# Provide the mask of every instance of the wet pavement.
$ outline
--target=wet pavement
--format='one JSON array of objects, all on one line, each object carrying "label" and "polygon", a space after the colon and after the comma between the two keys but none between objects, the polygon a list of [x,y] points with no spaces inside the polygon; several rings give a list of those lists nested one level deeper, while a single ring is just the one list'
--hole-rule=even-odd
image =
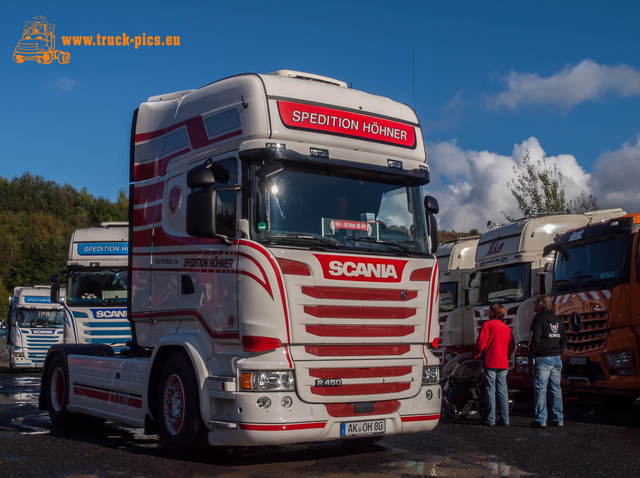
[{"label": "wet pavement", "polygon": [[169,476],[192,477],[323,477],[334,478],[351,476],[366,477],[386,476],[397,477],[433,476],[453,477],[502,476],[508,477],[549,476],[588,476],[627,477],[636,475],[640,452],[640,409],[627,401],[565,400],[566,424],[564,428],[533,429],[528,426],[530,419],[530,397],[515,395],[510,427],[484,427],[475,416],[452,423],[440,423],[433,432],[385,437],[376,444],[360,445],[353,442],[335,442],[274,447],[210,448],[188,461],[165,458],[155,436],[144,436],[141,430],[117,425],[110,422],[98,427],[66,431],[52,430],[47,413],[37,410],[40,379],[38,374],[7,374],[0,376],[0,477],[50,476],[55,477],[148,477]]}]

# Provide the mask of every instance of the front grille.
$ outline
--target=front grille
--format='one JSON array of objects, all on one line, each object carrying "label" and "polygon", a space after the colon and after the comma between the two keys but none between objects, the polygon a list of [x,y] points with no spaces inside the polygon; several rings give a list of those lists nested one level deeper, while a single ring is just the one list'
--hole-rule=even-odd
[{"label": "front grille", "polygon": [[604,335],[608,327],[608,315],[605,311],[601,313],[571,314],[560,316],[560,318],[563,322],[568,340],[567,351],[577,353],[590,352],[604,348],[606,341]]}]

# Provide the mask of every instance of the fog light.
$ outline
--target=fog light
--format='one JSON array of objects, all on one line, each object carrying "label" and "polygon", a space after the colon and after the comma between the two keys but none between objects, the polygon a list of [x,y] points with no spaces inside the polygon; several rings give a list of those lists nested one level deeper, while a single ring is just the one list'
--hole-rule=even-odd
[{"label": "fog light", "polygon": [[635,375],[636,373],[635,369],[633,368],[624,368],[626,369],[621,369],[617,370],[617,374],[620,375]]},{"label": "fog light", "polygon": [[434,384],[439,382],[439,367],[435,366],[426,366],[423,368],[422,381],[422,385]]},{"label": "fog light", "polygon": [[610,353],[603,354],[608,367],[611,368],[618,368],[634,366],[635,365],[633,356],[631,350],[621,350]]},{"label": "fog light", "polygon": [[269,408],[271,405],[271,401],[268,397],[264,396],[257,399],[257,404],[258,408],[265,409]]},{"label": "fog light", "polygon": [[292,405],[292,401],[291,397],[287,396],[286,396],[282,398],[281,403],[282,407],[286,408],[290,408]]}]

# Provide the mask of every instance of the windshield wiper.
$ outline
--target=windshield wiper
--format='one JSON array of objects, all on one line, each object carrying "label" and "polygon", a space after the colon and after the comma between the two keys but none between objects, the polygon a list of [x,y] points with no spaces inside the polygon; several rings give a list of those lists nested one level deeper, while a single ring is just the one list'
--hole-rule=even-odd
[{"label": "windshield wiper", "polygon": [[573,289],[575,292],[575,288],[573,286],[571,281],[567,279],[559,279],[561,280],[554,281],[553,284],[553,288],[557,289],[559,291],[563,291],[569,289]]},{"label": "windshield wiper", "polygon": [[391,247],[395,247],[400,250],[407,253],[412,253],[412,250],[400,244],[394,242],[382,240],[378,240],[370,238],[350,237],[346,237],[347,240],[351,240],[355,242],[364,242],[385,245]]},{"label": "windshield wiper", "polygon": [[327,239],[311,235],[295,234],[292,233],[290,234],[271,236],[267,236],[263,239],[267,241],[274,240],[294,240],[304,242],[308,242],[310,241],[315,243],[329,246],[333,248],[340,248],[340,244],[334,241]]},{"label": "windshield wiper", "polygon": [[592,284],[596,285],[596,284],[604,288],[606,288],[606,286],[605,282],[595,276],[591,274],[585,274],[578,276],[572,277],[573,280],[580,280],[584,281],[583,286],[588,286],[588,284]]}]

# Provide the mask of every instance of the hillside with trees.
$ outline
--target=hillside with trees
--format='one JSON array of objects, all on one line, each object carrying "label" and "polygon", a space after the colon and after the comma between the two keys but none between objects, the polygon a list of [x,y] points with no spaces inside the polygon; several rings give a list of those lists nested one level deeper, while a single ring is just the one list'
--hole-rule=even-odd
[{"label": "hillside with trees", "polygon": [[61,185],[28,172],[19,177],[9,180],[0,176],[0,250],[2,257],[0,264],[0,322],[6,318],[8,299],[15,286],[29,286],[39,284],[49,285],[51,274],[60,272],[65,268],[69,239],[75,229],[97,226],[102,222],[113,221],[126,221],[128,217],[128,197],[125,191],[121,189],[115,202],[102,198],[93,197],[84,187],[80,192],[68,184]]}]

